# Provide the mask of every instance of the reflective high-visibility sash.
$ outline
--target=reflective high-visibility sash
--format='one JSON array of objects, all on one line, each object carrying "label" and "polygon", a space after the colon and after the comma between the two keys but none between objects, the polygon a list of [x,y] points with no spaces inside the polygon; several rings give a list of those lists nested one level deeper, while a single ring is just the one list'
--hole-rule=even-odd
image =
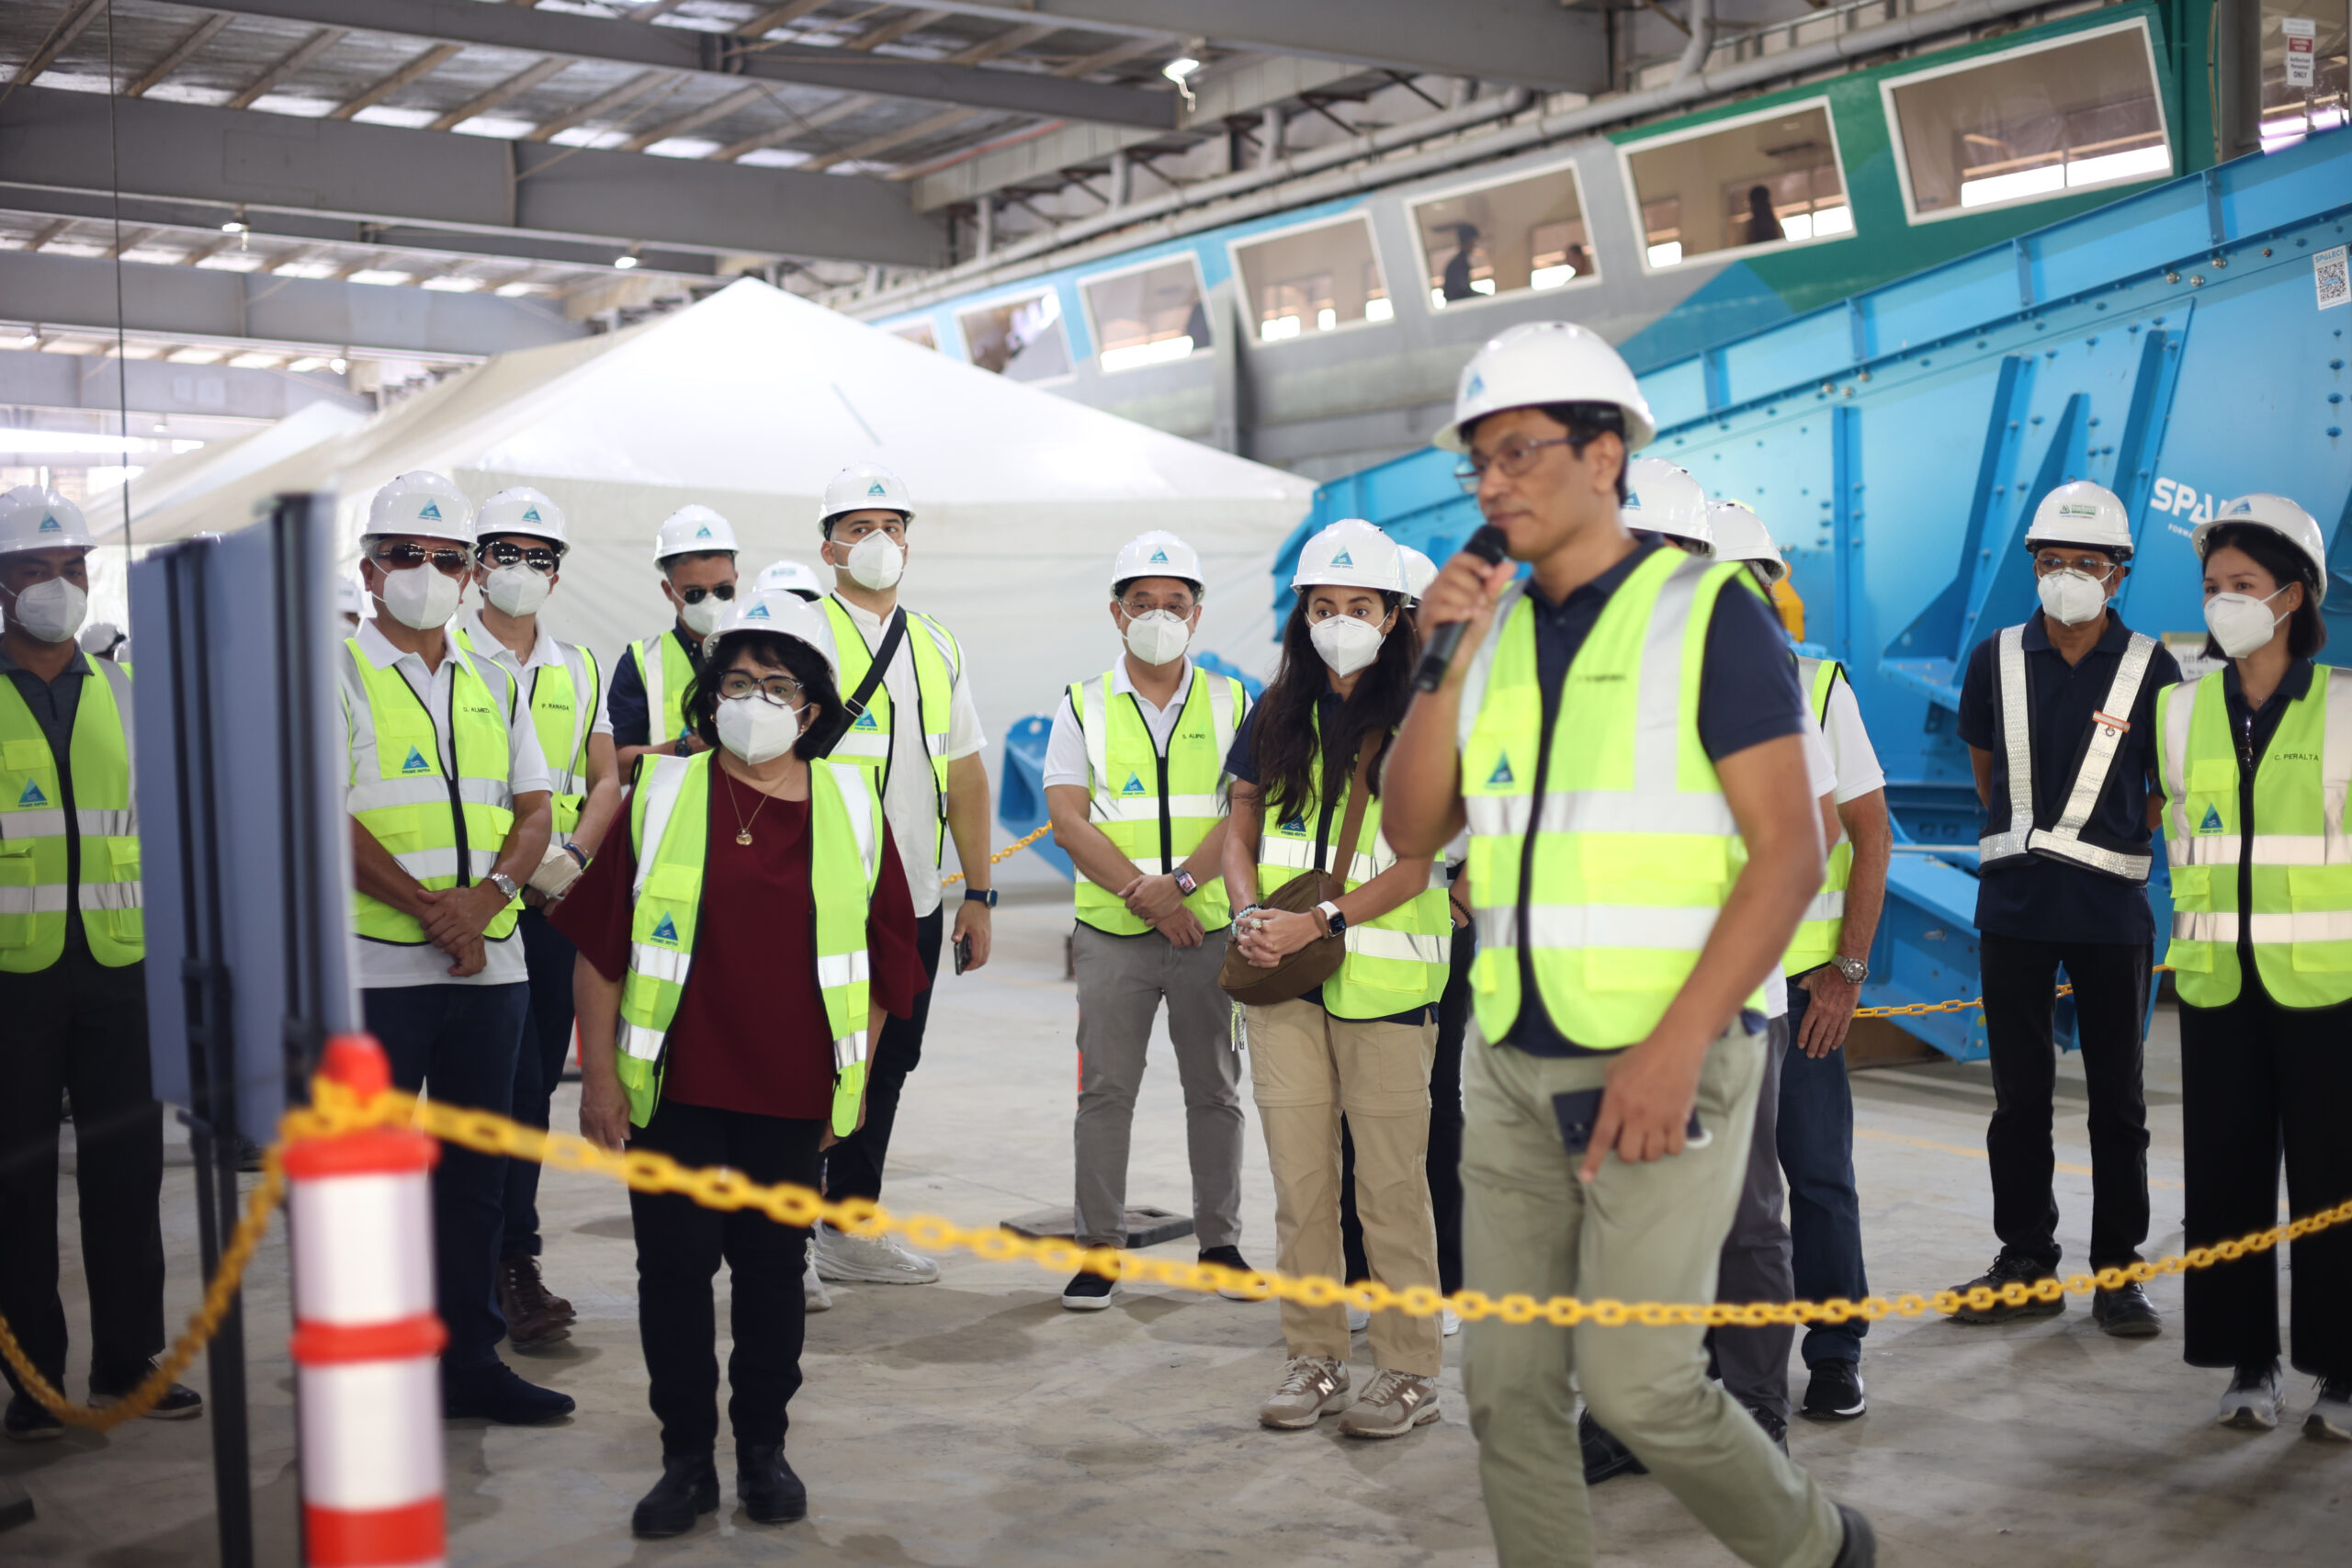
[{"label": "reflective high-visibility sash", "polygon": [[672,631],[668,630],[633,644],[647,700],[649,730],[647,744],[659,748],[687,737],[692,731],[684,716],[684,700],[695,675],[693,661]]},{"label": "reflective high-visibility sash", "polygon": [[[1841,932],[1846,894],[1851,876],[1854,848],[1841,823],[1837,840],[1829,849],[1823,888],[1813,898],[1782,962],[1785,972],[1793,976],[1830,962],[1837,954]],[[1797,661],[1801,683],[1807,689],[1810,711],[1826,734],[1829,699],[1836,682],[1845,674],[1838,661],[1800,658]]]},{"label": "reflective high-visibility sash", "polygon": [[[1091,819],[1117,849],[1139,868],[1163,875],[1176,871],[1225,817],[1228,807],[1222,784],[1225,759],[1248,699],[1240,682],[1194,668],[1166,754],[1161,755],[1133,696],[1114,691],[1114,671],[1068,688],[1085,740],[1090,767]],[[1129,912],[1115,890],[1096,886],[1079,869],[1075,887],[1075,918],[1095,929],[1120,935],[1140,934],[1154,928]],[[1220,930],[1231,923],[1230,904],[1220,874],[1203,878],[1185,903],[1205,932]]]},{"label": "reflective high-visibility sash", "polygon": [[[902,640],[912,660],[918,691],[919,717],[925,750],[933,769],[938,814],[930,852],[934,866],[943,854],[947,806],[948,743],[953,687],[962,670],[960,647],[951,634],[933,618],[909,610],[907,631]],[[859,762],[873,773],[877,792],[885,788],[890,763],[894,710],[887,677],[876,683],[865,707],[832,749],[831,759]],[[833,631],[841,674],[840,690],[845,700],[854,695],[872,664],[873,654],[849,609],[834,595],[819,602]],[[914,852],[912,846],[899,844],[900,854]]]},{"label": "reflective high-visibility sash", "polygon": [[[687,759],[654,755],[641,771],[631,806],[630,829],[636,856],[630,954],[621,996],[617,1066],[634,1125],[647,1125],[658,1102],[665,1062],[663,1047],[691,969],[707,856],[710,773],[717,752],[704,751]],[[854,1131],[869,1061],[867,921],[881,863],[883,823],[879,795],[860,766],[822,761],[810,765],[811,889],[815,911],[816,968],[837,1071],[830,1120],[837,1136]]]},{"label": "reflective high-visibility sash", "polygon": [[[368,711],[350,716],[352,729],[347,810],[424,888],[434,891],[481,882],[490,875],[514,821],[506,712],[463,649],[452,641],[446,656],[452,663],[448,720],[456,777],[444,773],[434,717],[397,666],[377,669],[354,638],[345,639]],[[365,940],[401,945],[424,945],[428,941],[420,919],[354,889],[354,931]],[[483,931],[490,941],[510,936],[521,909],[519,899],[510,901]]]},{"label": "reflective high-visibility sash", "polygon": [[[74,802],[69,822],[54,753],[14,681],[0,676],[0,972],[30,973],[47,969],[63,954],[69,908],[78,909],[91,954],[102,966],[123,967],[144,955],[142,891],[136,804],[135,750],[129,671],[105,658],[91,658],[92,674],[83,679],[68,748]],[[79,838],[79,885],[69,879],[69,838]]]},{"label": "reflective high-visibility sash", "polygon": [[[597,707],[603,697],[600,669],[592,651],[582,646],[556,642],[561,664],[542,666],[530,673],[527,697],[533,726],[551,776],[553,830],[565,839],[576,829],[588,787],[588,742]],[[457,635],[465,647],[504,672],[493,650],[477,649],[469,631],[461,627]],[[510,679],[508,685],[510,720],[523,694]]]},{"label": "reflective high-visibility sash", "polygon": [[2048,829],[2035,827],[2028,681],[2022,638],[2025,626],[2019,624],[1998,632],[1995,660],[1996,694],[2010,813],[2009,828],[1980,838],[1980,868],[2037,854],[2067,862],[2138,885],[2147,882],[2153,855],[2102,846],[2081,837],[2108,779],[2155,648],[2155,639],[2144,634],[2132,633],[2100,711],[2094,715],[2088,743],[2058,819]]},{"label": "reflective high-visibility sash", "polygon": [[[1505,1039],[1521,1009],[1519,948],[1524,932],[1541,1002],[1562,1034],[1588,1049],[1624,1048],[1647,1036],[1693,969],[1747,855],[1714,769],[1699,739],[1697,715],[1707,629],[1717,593],[1747,575],[1740,563],[1716,564],[1663,548],[1645,557],[1611,595],[1567,671],[1552,727],[1544,728],[1532,606],[1521,585],[1507,593],[1469,672],[1458,732],[1479,949],[1473,971],[1474,1007],[1487,1039]],[[1763,1010],[1760,988],[1747,1004]]]},{"label": "reflective high-visibility sash", "polygon": [[[2174,918],[2167,959],[2182,1002],[2215,1009],[2236,999],[2243,987],[2238,945],[2243,928],[2268,997],[2281,1007],[2312,1010],[2352,999],[2352,671],[2322,666],[2306,694],[2290,704],[2255,771],[2252,822],[2241,820],[2241,765],[2227,711],[2222,670],[2158,693],[2156,716]],[[2252,909],[2239,909],[2241,863],[2251,868]]]},{"label": "reflective high-visibility sash", "polygon": [[[1432,862],[1427,886],[1390,911],[1369,921],[1350,923],[1344,936],[1346,953],[1339,971],[1322,987],[1322,1005],[1334,1018],[1376,1020],[1436,1002],[1450,974],[1452,923],[1443,864]],[[1258,875],[1261,899],[1317,865],[1319,857],[1344,879],[1344,891],[1351,891],[1389,869],[1398,859],[1380,832],[1381,804],[1376,795],[1365,801],[1353,863],[1340,868],[1328,863],[1338,846],[1328,838],[1346,818],[1353,779],[1343,779],[1334,798],[1325,799],[1318,711],[1314,721],[1319,738],[1309,764],[1310,800],[1279,823],[1269,811],[1261,824]]]}]

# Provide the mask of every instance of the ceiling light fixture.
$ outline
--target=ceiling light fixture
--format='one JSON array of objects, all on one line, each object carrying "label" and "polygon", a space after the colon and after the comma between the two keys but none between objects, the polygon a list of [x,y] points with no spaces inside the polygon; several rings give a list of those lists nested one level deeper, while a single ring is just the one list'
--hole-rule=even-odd
[{"label": "ceiling light fixture", "polygon": [[1182,97],[1188,110],[1195,107],[1195,96],[1189,85],[1189,78],[1202,69],[1203,62],[1195,54],[1188,52],[1169,62],[1162,67],[1161,74],[1173,84]]},{"label": "ceiling light fixture", "polygon": [[249,226],[245,220],[246,216],[244,208],[239,204],[230,216],[220,224],[220,232],[241,235],[248,233]]},{"label": "ceiling light fixture", "polygon": [[639,265],[639,258],[634,253],[622,254],[615,258],[612,265],[615,268],[625,270],[634,268]]}]

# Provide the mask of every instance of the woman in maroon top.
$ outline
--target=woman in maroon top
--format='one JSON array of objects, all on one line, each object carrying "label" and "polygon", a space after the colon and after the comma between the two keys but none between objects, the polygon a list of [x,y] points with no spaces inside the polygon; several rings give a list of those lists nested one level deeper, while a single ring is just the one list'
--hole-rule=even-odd
[{"label": "woman in maroon top", "polygon": [[[603,1146],[661,1150],[690,1168],[727,1166],[760,1182],[818,1186],[835,1077],[832,1045],[816,972],[815,897],[811,884],[809,759],[823,756],[846,728],[831,636],[820,616],[788,594],[748,604],[715,635],[684,710],[712,748],[705,866],[690,969],[665,1040],[659,1098],[647,1125],[634,1129],[615,1065],[620,997],[629,960],[636,861],[652,847],[616,830],[551,919],[580,950],[574,985],[583,1076],[582,1133]],[[718,1505],[714,1276],[723,1257],[731,1272],[733,1350],[729,1366],[740,1502],[754,1522],[787,1522],[806,1515],[806,1490],[783,1456],[786,1403],[798,1387],[805,1321],[801,1278],[808,1233],[749,1211],[721,1213],[678,1195],[630,1194],[638,1254],[640,1332],[652,1409],[662,1424],[663,1477],[634,1511],[639,1537],[677,1536]],[[903,1017],[926,981],[915,947],[911,901],[886,828],[867,933],[870,1009]],[[633,801],[625,799],[616,823],[633,823]],[[651,758],[639,769],[639,786],[651,778]]]}]

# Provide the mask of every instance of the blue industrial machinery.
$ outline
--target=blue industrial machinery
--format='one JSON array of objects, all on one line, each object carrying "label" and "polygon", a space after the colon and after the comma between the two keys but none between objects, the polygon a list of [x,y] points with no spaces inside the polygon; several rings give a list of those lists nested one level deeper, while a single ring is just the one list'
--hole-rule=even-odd
[{"label": "blue industrial machinery", "polygon": [[[2118,601],[2126,621],[2190,654],[2202,641],[2200,575],[2188,534],[2230,496],[2260,489],[2293,496],[2330,534],[2331,630],[2343,647],[2352,588],[2352,446],[2345,439],[2347,341],[2346,239],[2352,225],[2352,132],[2338,131],[2171,183],[1657,368],[1642,379],[1662,431],[1651,452],[1686,466],[1714,496],[1749,501],[1781,540],[1806,610],[1810,647],[1845,662],[1884,767],[1900,837],[1867,1000],[1877,1006],[1977,995],[1973,868],[1977,810],[1967,749],[1954,734],[1960,677],[1973,645],[2035,607],[2021,532],[2041,496],[2068,479],[2091,479],[2117,491],[2135,521],[2136,559]],[[1276,615],[1287,613],[1290,568],[1306,534],[1340,516],[1364,516],[1441,560],[1478,522],[1450,474],[1455,458],[1432,449],[1330,482],[1278,558]],[[1920,1039],[1962,1060],[1983,1055],[1982,1021],[1971,1011],[1901,1019]]]}]

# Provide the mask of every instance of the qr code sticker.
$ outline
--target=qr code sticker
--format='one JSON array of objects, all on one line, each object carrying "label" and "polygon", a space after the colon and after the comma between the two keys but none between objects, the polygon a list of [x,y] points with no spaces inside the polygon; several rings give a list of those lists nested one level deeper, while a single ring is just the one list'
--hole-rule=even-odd
[{"label": "qr code sticker", "polygon": [[2352,303],[2352,270],[2347,262],[2347,247],[2340,246],[2314,255],[2314,276],[2317,310],[2324,310]]}]

